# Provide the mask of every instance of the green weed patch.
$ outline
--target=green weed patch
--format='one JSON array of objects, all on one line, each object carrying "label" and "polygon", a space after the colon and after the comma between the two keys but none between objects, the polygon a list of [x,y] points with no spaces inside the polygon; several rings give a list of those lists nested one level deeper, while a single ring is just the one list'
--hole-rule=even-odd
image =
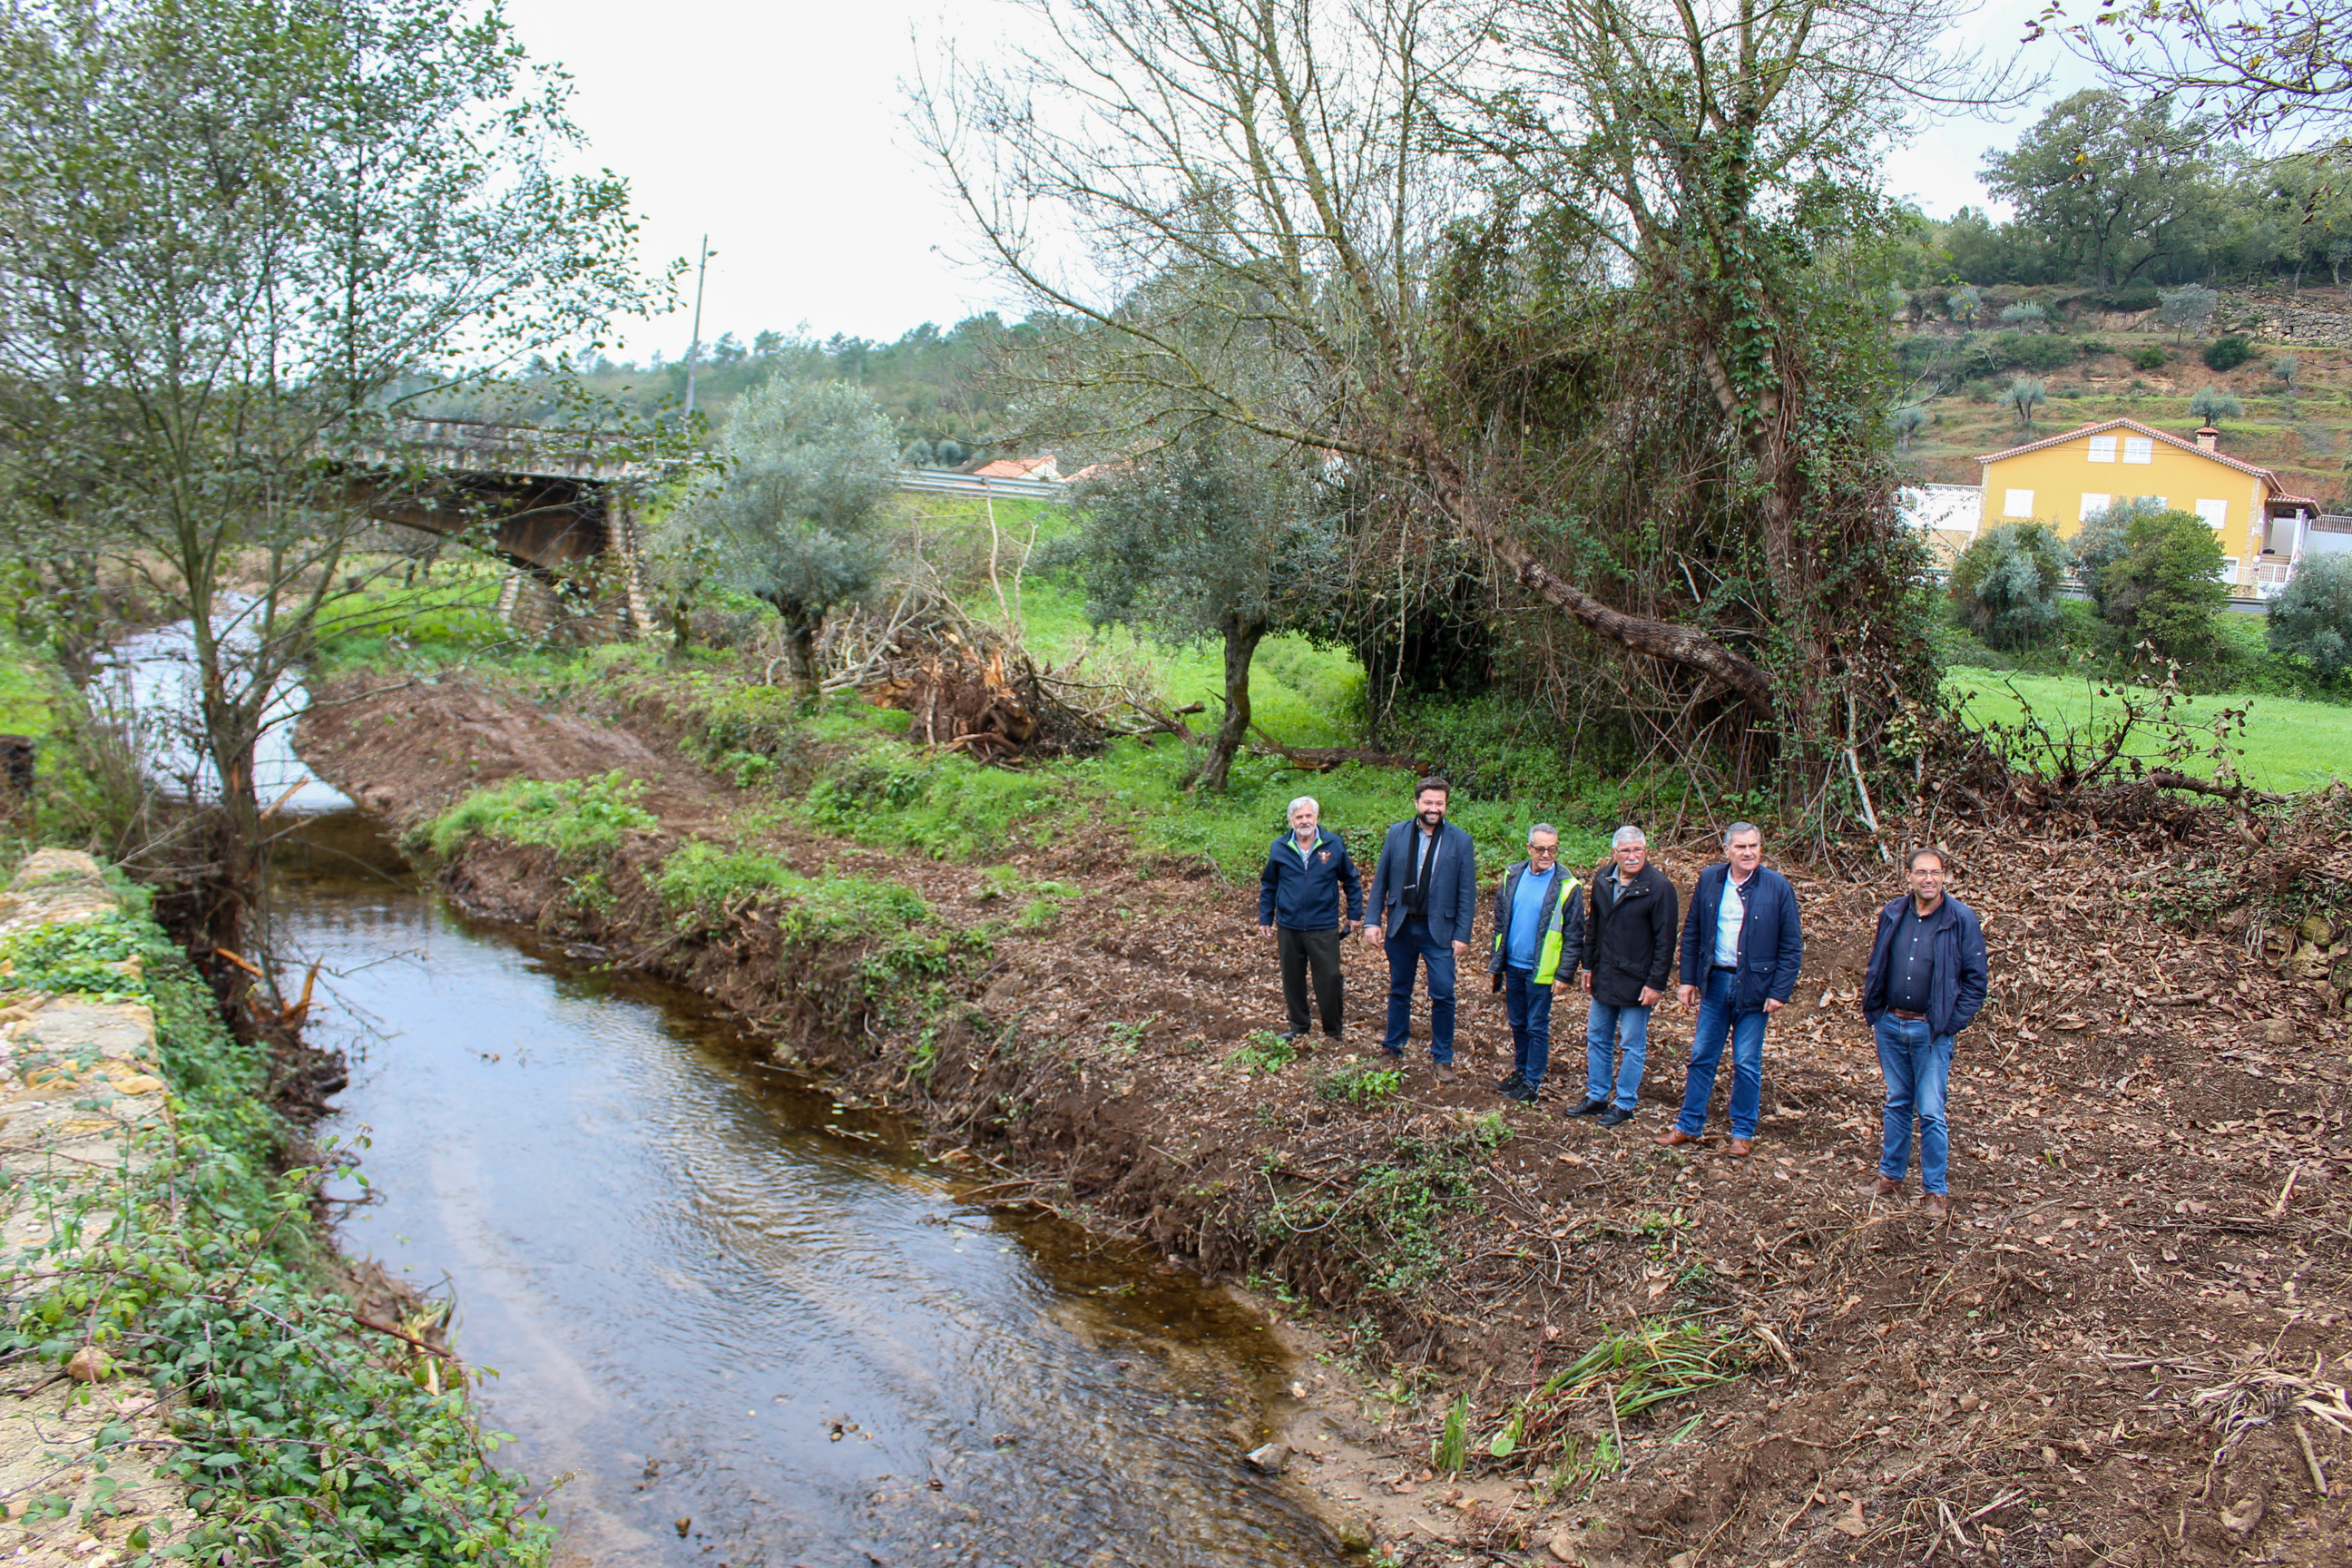
[{"label": "green weed patch", "polygon": [[615,771],[597,778],[548,782],[518,778],[470,794],[421,830],[421,837],[437,858],[447,859],[470,837],[486,837],[518,845],[550,848],[567,860],[609,855],[617,850],[627,832],[656,829],[658,819],[636,803],[646,786]]}]

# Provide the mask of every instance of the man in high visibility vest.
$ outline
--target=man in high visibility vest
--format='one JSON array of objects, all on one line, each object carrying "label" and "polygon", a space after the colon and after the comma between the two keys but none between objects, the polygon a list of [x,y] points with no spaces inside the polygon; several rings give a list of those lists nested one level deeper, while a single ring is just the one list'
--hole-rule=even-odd
[{"label": "man in high visibility vest", "polygon": [[1527,858],[1509,867],[1496,891],[1494,907],[1495,943],[1490,967],[1495,987],[1504,993],[1514,1048],[1513,1070],[1496,1086],[1499,1094],[1525,1104],[1536,1101],[1549,1064],[1550,1017],[1556,980],[1573,980],[1583,960],[1585,923],[1584,904],[1578,881],[1558,864],[1559,836],[1552,825],[1539,822],[1529,830]]}]

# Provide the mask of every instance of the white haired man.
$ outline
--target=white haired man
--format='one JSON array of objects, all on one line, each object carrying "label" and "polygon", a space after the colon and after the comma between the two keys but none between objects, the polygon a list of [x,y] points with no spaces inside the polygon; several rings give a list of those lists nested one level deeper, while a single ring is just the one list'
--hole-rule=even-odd
[{"label": "white haired man", "polygon": [[1618,1127],[1634,1115],[1646,1059],[1646,1035],[1652,1010],[1671,980],[1676,955],[1678,898],[1671,879],[1648,860],[1643,829],[1628,824],[1612,837],[1612,858],[1596,870],[1591,888],[1585,969],[1580,980],[1591,997],[1586,1024],[1588,1080],[1584,1100],[1566,1113],[1572,1117],[1597,1117],[1602,1126]]},{"label": "white haired man", "polygon": [[1258,916],[1260,930],[1277,951],[1287,1019],[1286,1039],[1296,1041],[1309,1030],[1307,973],[1312,970],[1314,994],[1325,1035],[1337,1041],[1342,1035],[1344,1005],[1339,951],[1343,933],[1362,921],[1362,885],[1340,836],[1319,826],[1319,805],[1313,797],[1302,796],[1291,801],[1287,814],[1289,831],[1274,841],[1262,873]]}]

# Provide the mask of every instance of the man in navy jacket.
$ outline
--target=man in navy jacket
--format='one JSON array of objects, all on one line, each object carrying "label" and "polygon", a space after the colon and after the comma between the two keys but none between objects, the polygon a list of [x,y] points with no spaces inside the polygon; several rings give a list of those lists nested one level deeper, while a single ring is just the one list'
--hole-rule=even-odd
[{"label": "man in navy jacket", "polygon": [[[1296,1041],[1308,1031],[1307,972],[1312,968],[1315,998],[1325,1035],[1335,1040],[1341,1037],[1343,1008],[1340,944],[1346,930],[1362,919],[1362,887],[1341,837],[1319,826],[1319,805],[1314,798],[1303,796],[1291,801],[1287,816],[1291,831],[1274,841],[1262,874],[1258,915],[1260,929],[1277,950],[1288,1026],[1286,1039]],[[1345,892],[1344,928],[1339,898]]]},{"label": "man in navy jacket", "polygon": [[1412,989],[1417,969],[1426,966],[1430,1007],[1433,1061],[1440,1082],[1454,1082],[1456,959],[1468,951],[1476,904],[1475,849],[1467,832],[1444,820],[1451,788],[1444,779],[1423,779],[1415,795],[1415,816],[1389,828],[1372,880],[1364,942],[1384,943],[1391,969],[1383,1051],[1402,1058],[1408,1037]]},{"label": "man in navy jacket", "polygon": [[1947,1090],[1956,1037],[1970,1024],[1989,994],[1989,964],[1979,921],[1965,904],[1945,894],[1946,859],[1939,849],[1919,847],[1906,857],[1910,892],[1888,903],[1880,913],[1860,1005],[1872,1026],[1886,1089],[1881,1157],[1872,1195],[1890,1198],[1898,1193],[1909,1164],[1913,1120],[1917,1119],[1923,1208],[1937,1218],[1948,1215]]},{"label": "man in navy jacket", "polygon": [[1684,1006],[1698,1005],[1683,1106],[1676,1124],[1656,1141],[1666,1147],[1696,1142],[1703,1131],[1727,1034],[1730,1037],[1735,1078],[1728,1108],[1730,1156],[1745,1159],[1752,1149],[1760,1108],[1763,1042],[1769,1016],[1790,1001],[1802,963],[1802,935],[1794,892],[1783,876],[1761,866],[1760,830],[1750,823],[1733,823],[1724,836],[1726,860],[1703,869],[1696,882],[1682,938],[1678,997]]}]

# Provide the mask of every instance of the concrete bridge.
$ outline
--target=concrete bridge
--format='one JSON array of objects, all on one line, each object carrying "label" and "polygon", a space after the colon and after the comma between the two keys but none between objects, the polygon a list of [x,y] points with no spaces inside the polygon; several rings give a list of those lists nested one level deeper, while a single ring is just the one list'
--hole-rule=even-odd
[{"label": "concrete bridge", "polygon": [[453,419],[411,422],[402,427],[403,444],[381,469],[345,479],[348,503],[376,521],[468,542],[495,553],[510,567],[498,606],[502,620],[520,630],[543,634],[569,622],[589,635],[645,635],[656,629],[644,588],[637,508],[650,471],[615,453],[614,437],[513,425]]}]

